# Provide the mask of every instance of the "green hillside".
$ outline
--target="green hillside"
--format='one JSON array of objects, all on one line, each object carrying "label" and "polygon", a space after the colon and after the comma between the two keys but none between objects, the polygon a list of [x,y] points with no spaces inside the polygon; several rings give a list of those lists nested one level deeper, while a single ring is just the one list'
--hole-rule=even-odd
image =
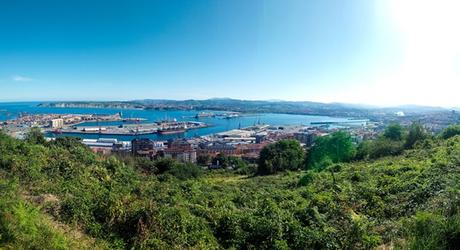
[{"label": "green hillside", "polygon": [[126,249],[359,249],[454,249],[460,242],[460,136],[447,139],[431,139],[417,145],[415,150],[407,150],[399,156],[333,165],[321,171],[297,171],[265,176],[240,175],[231,171],[202,171],[198,167],[168,162],[149,163],[138,159],[121,159],[96,155],[75,140],[65,139],[49,142],[20,141],[0,134],[0,249],[93,249],[97,248]]}]

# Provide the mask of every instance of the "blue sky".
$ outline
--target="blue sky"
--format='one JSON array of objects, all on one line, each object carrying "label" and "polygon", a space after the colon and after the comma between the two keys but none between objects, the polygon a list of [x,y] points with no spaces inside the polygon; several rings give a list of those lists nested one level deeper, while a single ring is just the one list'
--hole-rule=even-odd
[{"label": "blue sky", "polygon": [[184,99],[197,98],[228,97],[246,99],[273,99],[363,103],[382,105],[413,104],[460,106],[453,92],[459,90],[458,32],[455,28],[459,4],[453,0],[427,1],[423,5],[414,0],[400,1],[344,0],[214,0],[178,1],[174,0],[156,1],[85,0],[53,1],[16,0],[0,2],[0,101],[31,100],[124,100],[150,98]]}]

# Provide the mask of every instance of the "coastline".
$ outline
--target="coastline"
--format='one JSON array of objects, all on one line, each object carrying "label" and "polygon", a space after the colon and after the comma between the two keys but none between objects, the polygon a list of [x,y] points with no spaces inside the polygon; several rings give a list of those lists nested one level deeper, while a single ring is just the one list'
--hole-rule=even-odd
[{"label": "coastline", "polygon": [[37,105],[37,107],[53,108],[82,108],[105,109],[139,110],[168,111],[211,111],[234,112],[238,112],[244,114],[278,114],[297,115],[320,116],[327,116],[337,118],[361,119],[363,117],[367,117],[368,111],[354,109],[345,111],[337,111],[333,112],[330,110],[326,109],[322,111],[314,111],[309,108],[301,107],[297,107],[295,111],[283,109],[274,109],[262,108],[264,109],[242,107],[238,105],[234,107],[225,107],[217,106],[219,107],[207,106],[190,106],[184,107],[183,105],[153,106],[136,103],[128,102],[119,105],[119,102],[94,102],[96,103],[88,102],[42,102]]}]

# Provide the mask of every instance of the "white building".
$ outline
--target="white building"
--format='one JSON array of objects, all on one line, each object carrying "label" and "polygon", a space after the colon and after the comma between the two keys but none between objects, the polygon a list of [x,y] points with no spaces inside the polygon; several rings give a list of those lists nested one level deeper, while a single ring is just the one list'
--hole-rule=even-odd
[{"label": "white building", "polygon": [[59,118],[57,119],[52,119],[50,122],[50,127],[54,129],[58,129],[63,127],[64,126],[64,122],[63,119]]}]

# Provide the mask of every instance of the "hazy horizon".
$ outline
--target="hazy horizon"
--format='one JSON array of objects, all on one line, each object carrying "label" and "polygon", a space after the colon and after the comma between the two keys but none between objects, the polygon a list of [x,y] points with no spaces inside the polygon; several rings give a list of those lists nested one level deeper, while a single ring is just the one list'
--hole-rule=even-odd
[{"label": "hazy horizon", "polygon": [[457,95],[460,91],[460,30],[456,27],[460,20],[460,3],[454,0],[400,1],[357,0],[344,2],[339,0],[313,1],[292,0],[218,1],[203,0],[195,1],[106,1],[33,1],[24,0],[0,3],[0,88],[0,101],[109,101],[143,99],[207,99],[222,96],[246,100],[266,100],[307,101],[327,103],[341,103],[390,107],[404,105],[438,106],[447,108],[460,106]]},{"label": "hazy horizon", "polygon": [[451,106],[429,105],[424,105],[407,103],[403,104],[391,105],[378,105],[362,103],[335,102],[325,102],[304,100],[294,101],[278,99],[242,99],[227,97],[213,97],[209,98],[196,98],[180,99],[158,98],[146,98],[138,99],[140,98],[128,99],[67,99],[47,99],[39,100],[41,99],[29,100],[0,100],[0,103],[28,103],[67,102],[71,103],[72,102],[130,102],[134,101],[155,100],[180,101],[194,100],[203,101],[203,100],[224,99],[246,101],[254,101],[277,102],[309,102],[327,104],[334,104],[356,106],[360,106],[364,108],[387,108],[414,107],[428,107],[433,108],[456,109],[460,109],[460,106]]}]

